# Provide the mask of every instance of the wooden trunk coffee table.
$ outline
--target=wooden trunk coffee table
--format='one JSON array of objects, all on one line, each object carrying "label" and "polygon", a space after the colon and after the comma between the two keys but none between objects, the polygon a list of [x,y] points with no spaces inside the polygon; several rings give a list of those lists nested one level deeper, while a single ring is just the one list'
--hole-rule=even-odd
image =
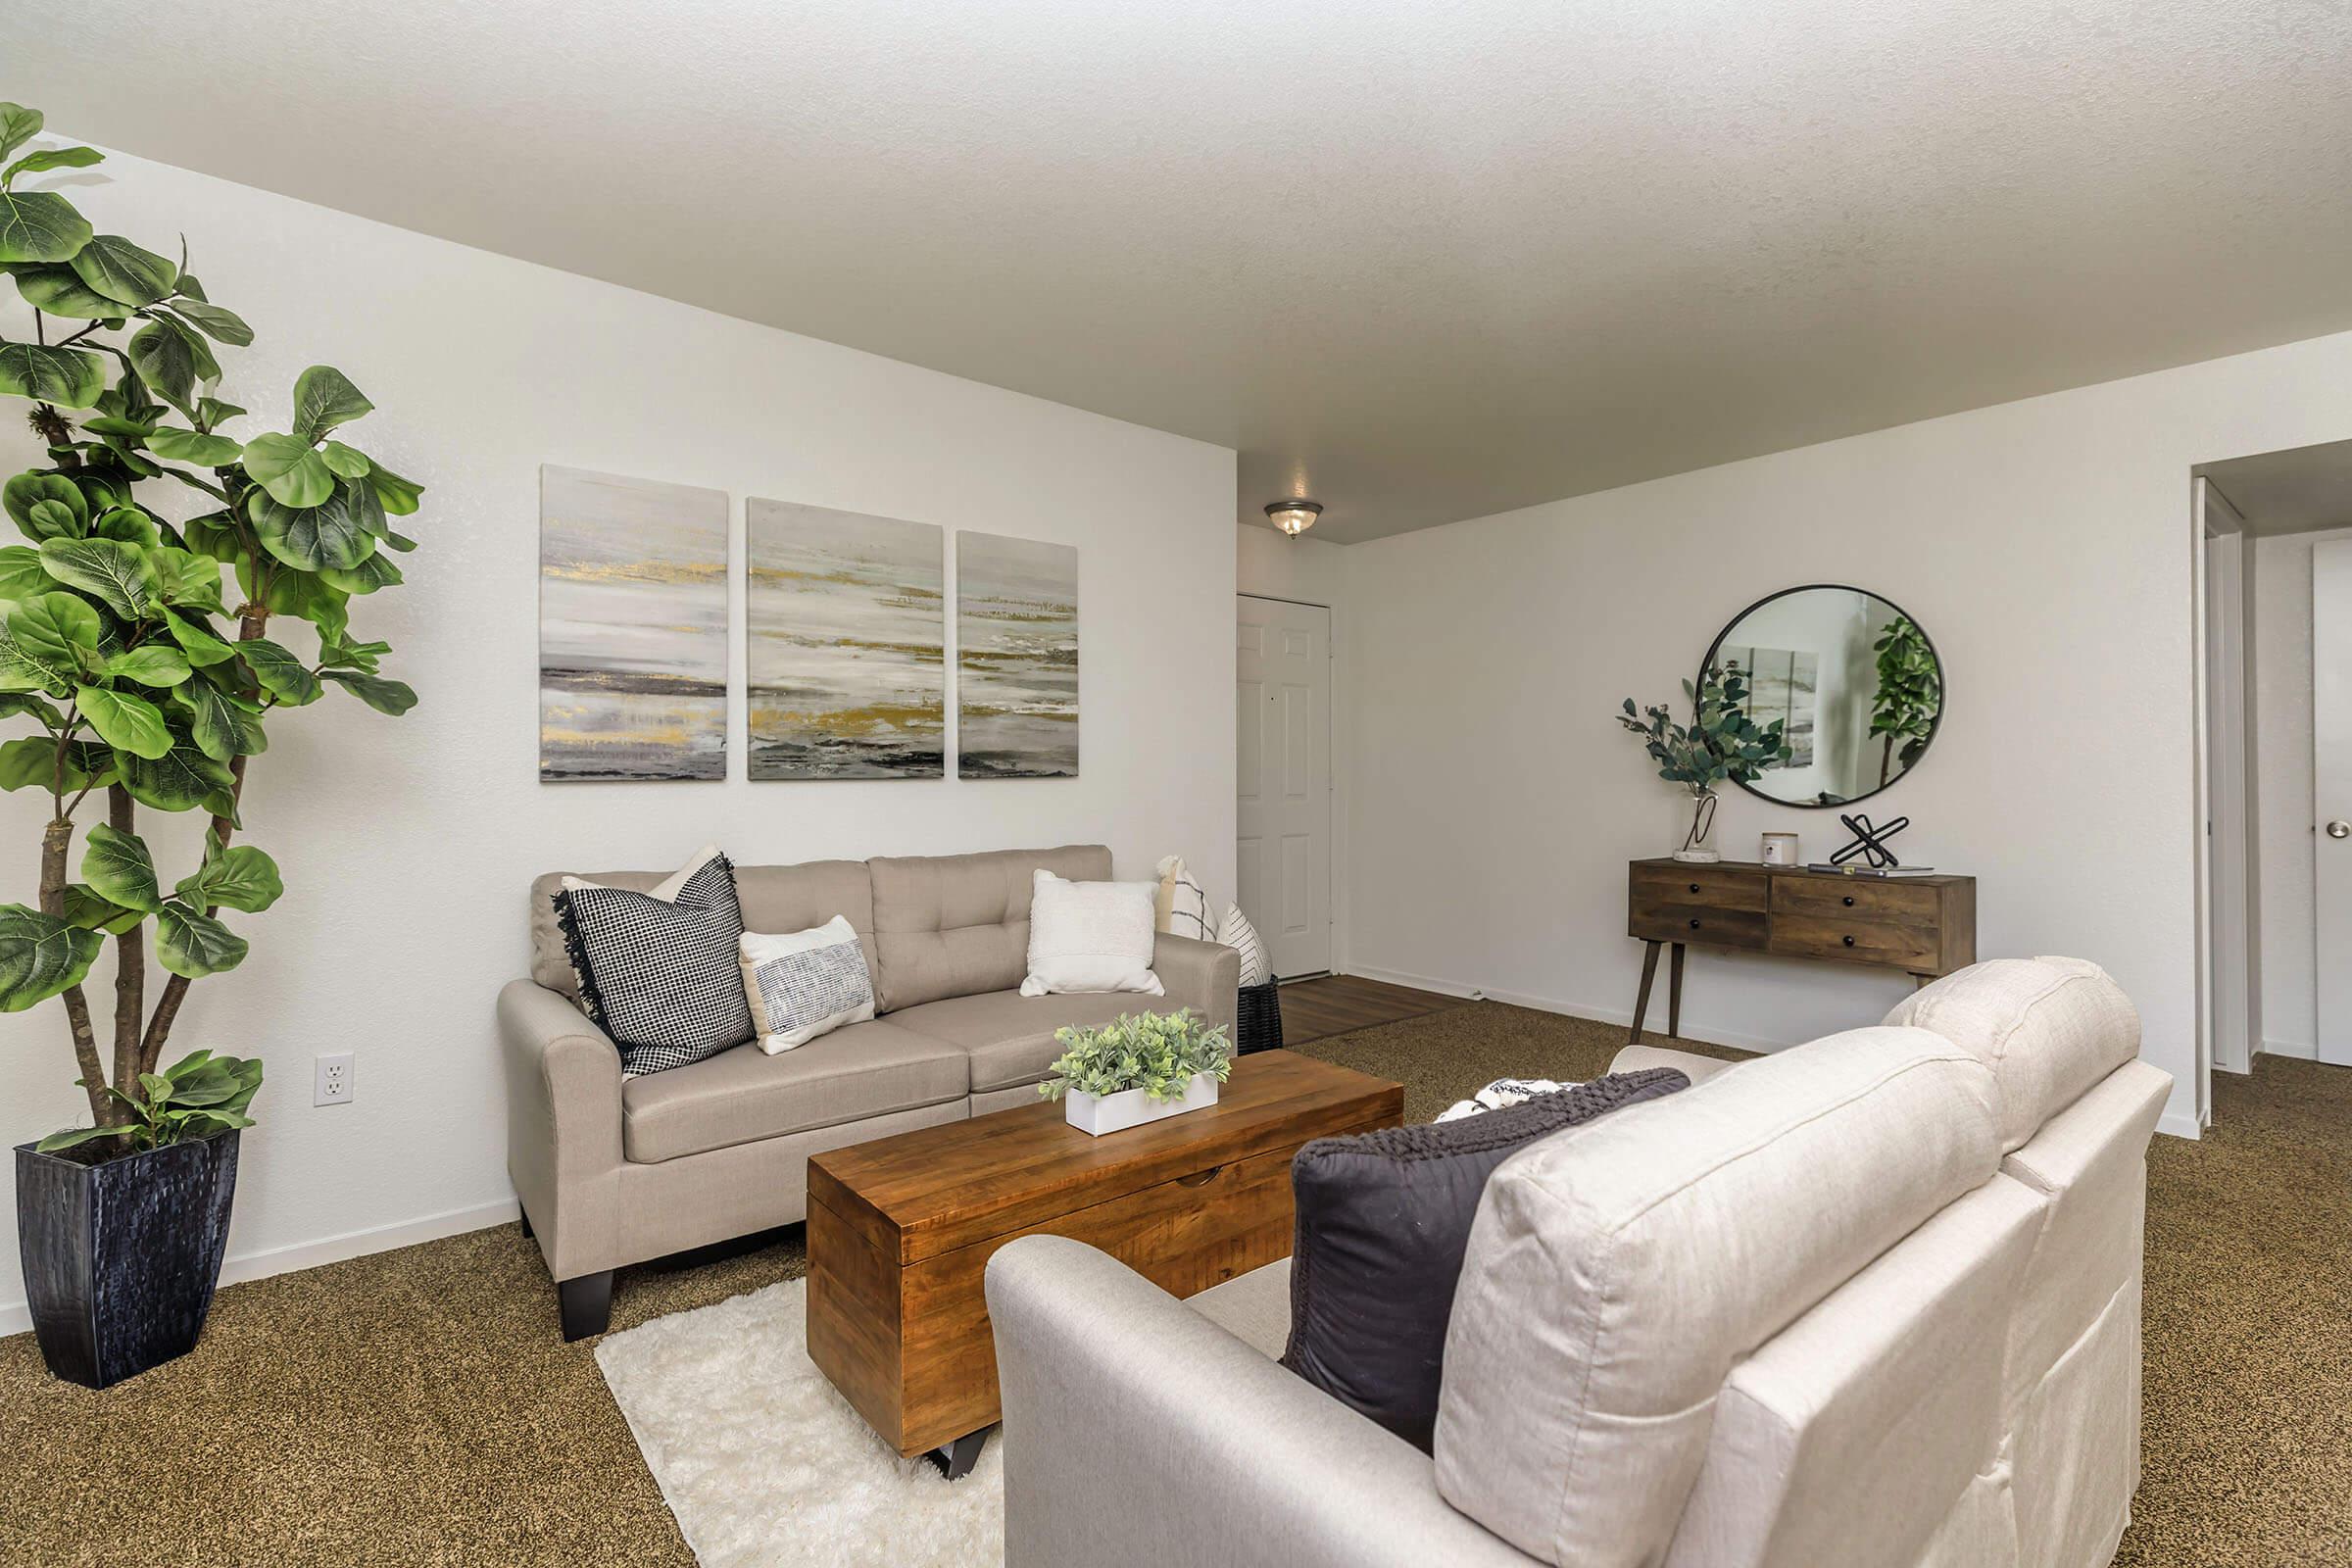
[{"label": "wooden trunk coffee table", "polygon": [[1289,1255],[1293,1241],[1292,1155],[1307,1141],[1401,1124],[1402,1086],[1288,1052],[1270,1051],[1237,1060],[1217,1105],[1096,1139],[1067,1125],[1061,1104],[1044,1102],[811,1155],[808,1175],[808,1341],[810,1356],[868,1422],[906,1457],[935,1451],[952,1478],[970,1468],[985,1432],[1002,1413],[982,1274],[989,1255],[1008,1241],[1037,1233],[1064,1236],[1096,1246],[1180,1298]]}]

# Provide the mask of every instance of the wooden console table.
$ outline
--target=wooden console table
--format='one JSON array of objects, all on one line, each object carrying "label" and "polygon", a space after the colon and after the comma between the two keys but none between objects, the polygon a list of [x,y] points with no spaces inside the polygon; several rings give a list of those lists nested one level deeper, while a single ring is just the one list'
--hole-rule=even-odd
[{"label": "wooden console table", "polygon": [[1678,1035],[1686,946],[1697,946],[1858,964],[1906,972],[1920,985],[1976,961],[1975,879],[1953,875],[1878,878],[1740,861],[1690,864],[1660,857],[1629,863],[1629,932],[1647,944],[1629,1042],[1640,1042],[1661,948],[1670,946],[1669,1033]]}]

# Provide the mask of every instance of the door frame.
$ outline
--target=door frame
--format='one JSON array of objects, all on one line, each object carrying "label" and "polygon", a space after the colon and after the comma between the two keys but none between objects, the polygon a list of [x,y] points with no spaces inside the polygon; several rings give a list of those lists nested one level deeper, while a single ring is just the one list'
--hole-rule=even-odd
[{"label": "door frame", "polygon": [[2194,767],[2192,823],[2196,946],[2196,1116],[2200,1129],[2211,1124],[2212,1071],[2250,1072],[2259,1044],[2260,968],[2255,935],[2256,862],[2253,835],[2247,595],[2251,578],[2246,520],[2209,479],[2193,477],[2191,497]]},{"label": "door frame", "polygon": [[1341,656],[1344,612],[1337,602],[1237,588],[1236,601],[1252,600],[1323,610],[1329,617],[1326,657],[1329,694],[1324,713],[1325,743],[1330,770],[1328,899],[1330,965],[1328,974],[1348,974],[1348,819],[1350,797],[1346,746],[1351,734],[1345,716],[1345,662]]}]

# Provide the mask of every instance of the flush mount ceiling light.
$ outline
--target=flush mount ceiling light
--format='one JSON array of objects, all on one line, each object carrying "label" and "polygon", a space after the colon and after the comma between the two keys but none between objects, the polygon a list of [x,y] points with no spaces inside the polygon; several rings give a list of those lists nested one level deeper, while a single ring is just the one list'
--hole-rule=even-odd
[{"label": "flush mount ceiling light", "polygon": [[1287,535],[1295,538],[1313,525],[1322,510],[1321,505],[1311,500],[1298,499],[1267,504],[1264,510],[1271,521]]}]

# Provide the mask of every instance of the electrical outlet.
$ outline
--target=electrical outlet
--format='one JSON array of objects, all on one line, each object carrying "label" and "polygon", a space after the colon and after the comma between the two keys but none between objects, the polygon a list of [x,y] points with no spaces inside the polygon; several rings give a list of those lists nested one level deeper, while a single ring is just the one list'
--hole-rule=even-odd
[{"label": "electrical outlet", "polygon": [[354,1099],[354,1055],[348,1053],[333,1054],[322,1054],[315,1057],[315,1105],[349,1103]]}]

